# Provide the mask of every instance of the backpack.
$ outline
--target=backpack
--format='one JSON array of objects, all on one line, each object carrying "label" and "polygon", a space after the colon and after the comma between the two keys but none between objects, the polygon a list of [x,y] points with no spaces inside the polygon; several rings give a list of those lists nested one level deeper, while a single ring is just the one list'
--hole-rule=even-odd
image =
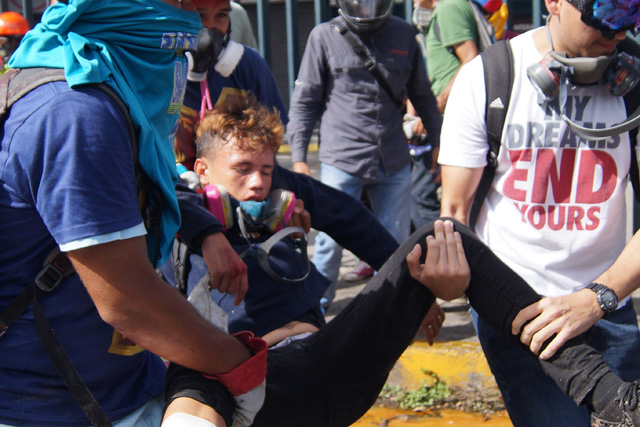
[{"label": "backpack", "polygon": [[[481,53],[485,80],[485,119],[489,148],[486,165],[472,203],[469,219],[470,228],[474,228],[481,208],[485,200],[494,178],[504,125],[510,101],[514,76],[513,56],[509,40],[505,40],[491,46]],[[631,148],[631,161],[629,174],[636,199],[640,201],[640,179],[636,151],[638,128],[633,128],[629,133]],[[634,89],[623,97],[628,117],[640,107],[640,85],[636,85]],[[640,45],[628,37],[618,44],[618,50],[640,58]]]},{"label": "backpack", "polygon": [[[67,255],[56,249],[44,261],[42,269],[32,283],[0,313],[0,338],[8,330],[10,325],[32,304],[35,328],[46,352],[75,399],[93,426],[111,426],[110,421],[71,363],[44,314],[38,298],[54,290],[63,278],[75,272],[73,266]],[[139,206],[147,231],[159,233],[161,225],[160,218],[162,211],[162,194],[155,184],[144,173],[138,161],[138,137],[126,105],[114,90],[104,83],[90,85],[107,95],[119,109],[126,122],[131,144]],[[36,88],[47,83],[66,80],[63,69],[45,68],[29,68],[27,69],[9,69],[0,79],[0,123],[4,123],[13,104]],[[159,253],[159,246],[156,246],[155,264]]]},{"label": "backpack", "polygon": [[[484,9],[477,3],[473,0],[469,0],[469,3],[474,15],[478,37],[478,51],[481,52],[497,42],[495,35],[495,30],[491,24],[485,17]],[[437,22],[437,13],[433,18],[431,24],[435,36],[438,41],[441,41],[439,26]],[[448,47],[447,49],[451,54],[455,56],[455,53],[453,47]]]}]

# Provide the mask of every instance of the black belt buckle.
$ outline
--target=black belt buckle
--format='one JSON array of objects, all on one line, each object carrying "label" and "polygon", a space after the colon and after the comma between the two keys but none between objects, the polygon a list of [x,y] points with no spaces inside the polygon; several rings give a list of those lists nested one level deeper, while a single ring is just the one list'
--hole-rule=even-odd
[{"label": "black belt buckle", "polygon": [[36,285],[44,292],[49,292],[56,288],[63,279],[64,275],[60,270],[52,263],[44,266],[42,270],[37,274],[35,281]]}]

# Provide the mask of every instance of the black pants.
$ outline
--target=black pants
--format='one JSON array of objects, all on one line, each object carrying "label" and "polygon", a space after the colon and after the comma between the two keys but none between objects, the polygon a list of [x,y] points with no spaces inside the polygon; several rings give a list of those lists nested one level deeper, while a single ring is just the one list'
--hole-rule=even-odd
[{"label": "black pants", "polygon": [[[269,351],[266,400],[255,421],[254,426],[348,426],[361,417],[374,403],[396,361],[413,340],[422,320],[435,299],[430,291],[411,277],[405,259],[416,243],[422,245],[423,259],[425,252],[425,236],[433,233],[433,225],[429,224],[416,231],[392,256],[359,294],[335,318],[319,331],[300,341]],[[454,220],[455,228],[461,233],[472,275],[467,295],[471,304],[491,327],[504,337],[519,342],[517,337],[511,334],[511,324],[519,310],[541,299],[522,279],[499,260],[469,229]],[[577,338],[566,345],[549,361],[540,361],[544,369],[570,397],[580,405],[596,383],[609,369],[596,351]]]}]

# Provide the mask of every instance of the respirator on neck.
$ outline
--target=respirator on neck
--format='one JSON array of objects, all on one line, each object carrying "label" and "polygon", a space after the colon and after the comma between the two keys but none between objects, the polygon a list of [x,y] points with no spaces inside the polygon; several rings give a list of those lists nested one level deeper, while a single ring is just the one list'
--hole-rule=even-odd
[{"label": "respirator on neck", "polygon": [[[248,255],[254,256],[263,270],[273,279],[288,284],[296,284],[301,282],[309,275],[310,267],[307,251],[307,243],[306,234],[301,227],[286,227],[293,213],[297,200],[293,192],[281,189],[272,190],[268,198],[263,201],[240,201],[230,196],[223,185],[207,185],[204,189],[204,196],[205,206],[220,222],[224,230],[230,229],[237,224],[243,237],[247,240],[248,249],[239,255],[243,258]],[[292,240],[297,252],[303,257],[305,264],[305,272],[301,277],[293,278],[285,277],[274,271],[269,262],[269,255],[272,248],[277,242],[294,234],[303,237]],[[252,233],[267,233],[272,235],[258,246],[251,243]]]},{"label": "respirator on neck", "polygon": [[640,59],[625,53],[615,51],[611,55],[594,58],[569,58],[565,52],[554,52],[547,21],[547,37],[552,50],[538,63],[530,65],[527,69],[528,77],[538,93],[540,103],[558,100],[559,114],[562,118],[576,134],[586,139],[593,140],[605,139],[628,131],[640,125],[640,109],[634,112],[622,123],[609,128],[595,129],[583,127],[570,120],[565,113],[568,86],[607,85],[611,94],[615,96],[623,96],[629,93],[637,84],[640,80]]}]

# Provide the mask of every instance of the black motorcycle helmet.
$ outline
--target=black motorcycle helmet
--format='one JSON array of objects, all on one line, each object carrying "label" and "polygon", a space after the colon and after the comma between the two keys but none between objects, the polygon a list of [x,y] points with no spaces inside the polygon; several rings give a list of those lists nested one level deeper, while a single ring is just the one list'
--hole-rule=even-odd
[{"label": "black motorcycle helmet", "polygon": [[340,8],[339,13],[345,20],[348,27],[355,32],[362,33],[372,32],[380,28],[384,24],[391,14],[394,0],[338,0]]}]

